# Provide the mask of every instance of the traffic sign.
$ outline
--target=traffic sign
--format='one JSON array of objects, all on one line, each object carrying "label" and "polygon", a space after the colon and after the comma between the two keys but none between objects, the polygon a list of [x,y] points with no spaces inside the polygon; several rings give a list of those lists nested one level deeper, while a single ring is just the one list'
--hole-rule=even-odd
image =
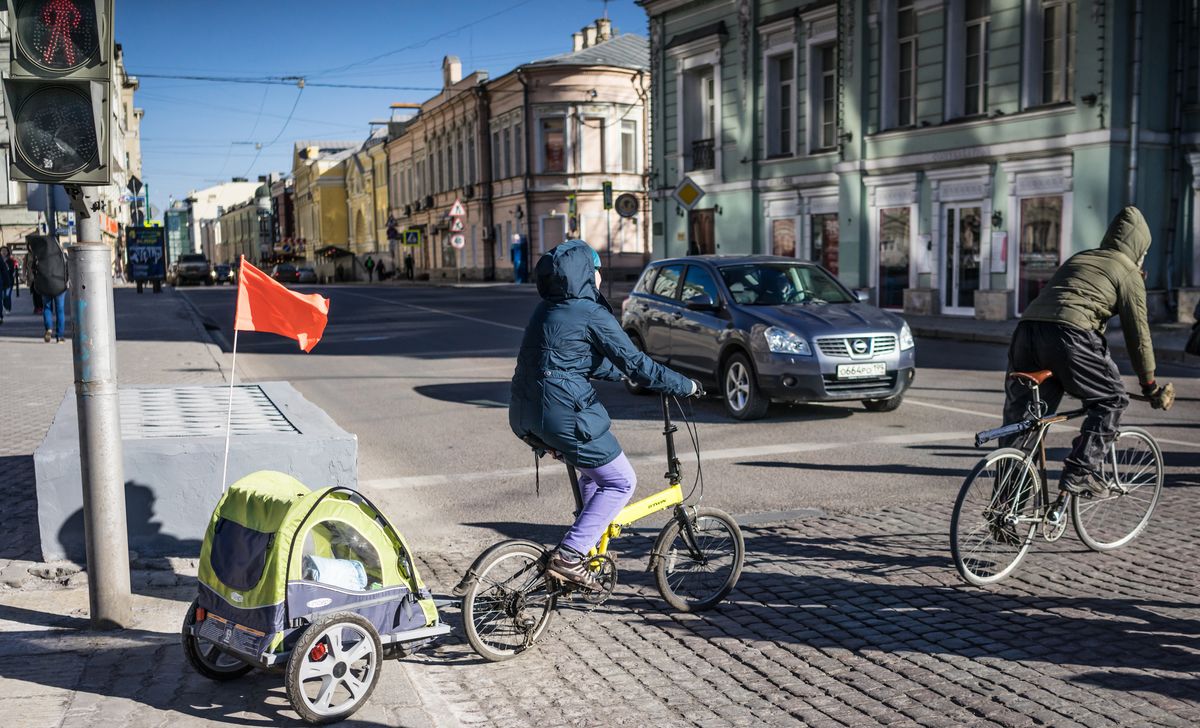
[{"label": "traffic sign", "polygon": [[450,211],[449,215],[452,217],[464,217],[466,214],[465,208],[460,199],[456,199]]},{"label": "traffic sign", "polygon": [[605,181],[602,183],[603,197],[603,209],[608,210],[613,208],[613,186],[611,181]]},{"label": "traffic sign", "polygon": [[623,193],[615,200],[615,207],[618,215],[624,218],[632,217],[637,214],[639,207],[639,203],[636,195],[629,193]]},{"label": "traffic sign", "polygon": [[410,229],[405,230],[403,234],[403,244],[407,246],[417,246],[421,244],[421,231],[418,229]]},{"label": "traffic sign", "polygon": [[577,200],[576,196],[574,193],[567,195],[568,205],[568,215],[574,217],[577,213]]},{"label": "traffic sign", "polygon": [[451,232],[460,233],[465,231],[465,224],[462,218],[454,217],[452,220],[450,227]]},{"label": "traffic sign", "polygon": [[685,176],[676,187],[673,192],[674,199],[686,209],[691,210],[705,194],[704,190],[689,177]]},{"label": "traffic sign", "polygon": [[450,237],[450,242],[453,247],[457,249],[461,249],[465,247],[465,236],[461,234],[455,234]]}]

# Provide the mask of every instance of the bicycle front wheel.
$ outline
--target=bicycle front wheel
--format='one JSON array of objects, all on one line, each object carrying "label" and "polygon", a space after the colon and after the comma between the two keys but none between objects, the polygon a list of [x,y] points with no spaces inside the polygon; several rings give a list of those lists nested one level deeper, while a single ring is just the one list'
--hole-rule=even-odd
[{"label": "bicycle front wheel", "polygon": [[956,500],[951,523],[951,548],[957,570],[964,580],[976,586],[998,582],[1014,571],[1029,549],[1034,528],[1041,520],[1042,502],[1040,477],[1023,451],[1013,448],[997,449],[979,463],[967,477]]},{"label": "bicycle front wheel", "polygon": [[1126,545],[1144,530],[1150,519],[1162,489],[1164,480],[1164,466],[1160,448],[1149,433],[1139,428],[1128,427],[1121,430],[1109,451],[1105,471],[1113,470],[1109,479],[1110,494],[1102,498],[1072,498],[1071,512],[1076,531],[1085,545],[1096,551],[1108,551]]},{"label": "bicycle front wheel", "polygon": [[544,571],[545,550],[525,541],[516,541],[494,548],[492,555],[478,567],[476,577],[467,588],[463,596],[463,624],[469,644],[483,658],[495,662],[511,659],[527,649],[543,634],[550,621],[557,600],[557,587],[546,578]]},{"label": "bicycle front wheel", "polygon": [[717,508],[685,509],[692,525],[691,533],[686,533],[678,517],[673,519],[661,531],[654,548],[656,584],[663,598],[675,609],[685,612],[707,611],[725,598],[734,587],[741,574],[745,552],[744,540],[739,527],[730,515]]}]

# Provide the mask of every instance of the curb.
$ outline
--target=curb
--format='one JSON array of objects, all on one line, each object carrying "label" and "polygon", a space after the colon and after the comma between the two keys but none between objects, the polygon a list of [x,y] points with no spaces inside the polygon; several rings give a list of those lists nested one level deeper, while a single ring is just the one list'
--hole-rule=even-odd
[{"label": "curb", "polygon": [[[229,377],[222,363],[222,358],[229,343],[221,333],[219,326],[203,315],[189,298],[171,287],[172,295],[178,297],[185,305],[196,328],[205,334],[208,340],[205,345],[217,368],[225,381],[229,381]],[[212,348],[216,348],[216,352],[212,352]]]},{"label": "curb", "polygon": [[[1012,337],[991,333],[941,329],[935,327],[915,326],[911,325],[914,337],[1008,345]],[[1200,368],[1200,356],[1191,355],[1179,350],[1171,349],[1164,349],[1156,347],[1154,353],[1157,362],[1167,362],[1184,366]],[[1123,345],[1109,345],[1111,356],[1124,359],[1129,359],[1127,348]]]}]

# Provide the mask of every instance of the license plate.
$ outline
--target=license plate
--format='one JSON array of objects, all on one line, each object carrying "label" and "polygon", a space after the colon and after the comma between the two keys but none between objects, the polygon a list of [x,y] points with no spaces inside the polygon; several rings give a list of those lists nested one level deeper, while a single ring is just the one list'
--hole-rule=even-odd
[{"label": "license plate", "polygon": [[872,363],[842,364],[837,366],[837,370],[836,375],[838,379],[856,379],[882,377],[886,375],[886,364],[883,362],[874,362]]}]

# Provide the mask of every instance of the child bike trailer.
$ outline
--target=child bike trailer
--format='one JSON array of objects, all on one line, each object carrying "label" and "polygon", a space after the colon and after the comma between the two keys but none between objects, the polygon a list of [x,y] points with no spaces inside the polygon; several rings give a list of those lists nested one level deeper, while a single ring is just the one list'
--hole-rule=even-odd
[{"label": "child bike trailer", "polygon": [[255,668],[284,671],[288,698],[296,712],[309,723],[332,723],[353,714],[369,697],[378,681],[382,659],[405,656],[451,630],[440,621],[434,599],[422,583],[407,543],[374,505],[352,489],[333,487],[312,491],[295,479],[280,472],[260,471],[238,480],[220,499],[208,525],[199,563],[199,592],[183,622],[182,641],[187,660],[201,675],[220,682],[235,679]]}]

